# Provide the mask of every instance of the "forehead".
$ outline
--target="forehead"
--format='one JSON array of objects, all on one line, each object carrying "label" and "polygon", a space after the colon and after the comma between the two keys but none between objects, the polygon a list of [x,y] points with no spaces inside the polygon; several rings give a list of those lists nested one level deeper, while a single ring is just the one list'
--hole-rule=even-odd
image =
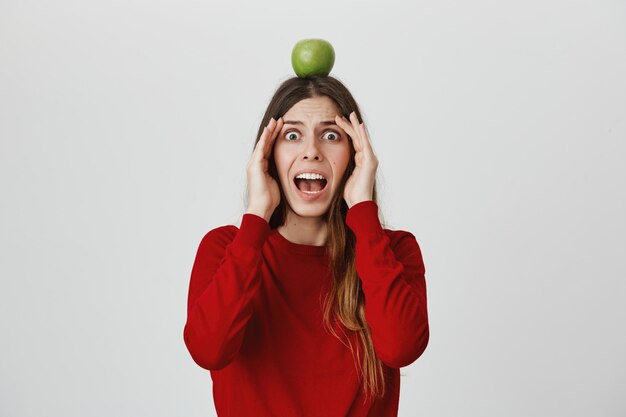
[{"label": "forehead", "polygon": [[298,102],[287,111],[283,117],[284,120],[295,120],[326,119],[333,120],[335,115],[340,114],[339,108],[338,107],[333,100],[328,97],[324,96],[304,99]]}]

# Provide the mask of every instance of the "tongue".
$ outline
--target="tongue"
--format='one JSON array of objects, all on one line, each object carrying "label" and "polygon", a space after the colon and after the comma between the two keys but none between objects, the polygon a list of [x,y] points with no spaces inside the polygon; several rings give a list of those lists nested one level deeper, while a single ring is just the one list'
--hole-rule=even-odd
[{"label": "tongue", "polygon": [[296,179],[296,183],[298,187],[301,191],[319,191],[323,189],[323,180]]}]

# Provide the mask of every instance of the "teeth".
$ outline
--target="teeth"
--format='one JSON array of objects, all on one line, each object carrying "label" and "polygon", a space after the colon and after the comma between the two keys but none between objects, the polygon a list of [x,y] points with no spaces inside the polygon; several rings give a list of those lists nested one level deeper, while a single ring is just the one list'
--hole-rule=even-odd
[{"label": "teeth", "polygon": [[303,173],[298,175],[294,178],[305,179],[325,179],[322,175],[314,173]]}]

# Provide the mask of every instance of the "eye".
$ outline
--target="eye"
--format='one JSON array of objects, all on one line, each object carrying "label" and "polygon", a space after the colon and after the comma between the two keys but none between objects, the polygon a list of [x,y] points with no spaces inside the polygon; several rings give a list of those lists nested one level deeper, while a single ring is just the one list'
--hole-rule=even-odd
[{"label": "eye", "polygon": [[[285,135],[286,140],[291,141],[292,141],[296,140],[298,135],[297,132],[293,131],[288,131],[290,132],[286,132]],[[294,135],[296,136],[294,139]]]},{"label": "eye", "polygon": [[328,140],[333,141],[337,141],[340,139],[340,135],[337,132],[333,131],[329,131],[325,133],[332,135],[329,137],[327,137]]}]

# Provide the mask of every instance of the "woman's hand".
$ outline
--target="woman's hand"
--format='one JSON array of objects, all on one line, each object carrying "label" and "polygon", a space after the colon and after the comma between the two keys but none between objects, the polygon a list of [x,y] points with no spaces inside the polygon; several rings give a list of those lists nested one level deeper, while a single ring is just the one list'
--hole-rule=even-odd
[{"label": "woman's hand", "polygon": [[355,157],[355,169],[347,181],[344,188],[344,198],[349,208],[360,202],[368,200],[372,200],[376,172],[378,165],[378,160],[373,151],[363,123],[359,123],[356,113],[352,112],[350,115],[350,122],[341,115],[336,115],[335,118],[338,126],[345,130],[348,135],[352,138],[352,142],[356,152]]},{"label": "woman's hand", "polygon": [[283,120],[281,116],[277,121],[271,118],[269,124],[264,129],[259,140],[256,145],[251,158],[247,165],[248,197],[248,207],[245,213],[255,214],[269,221],[273,212],[280,202],[280,191],[277,183],[275,179],[271,177],[268,170],[269,166],[269,160],[273,147],[273,143],[281,130],[283,125]]}]

